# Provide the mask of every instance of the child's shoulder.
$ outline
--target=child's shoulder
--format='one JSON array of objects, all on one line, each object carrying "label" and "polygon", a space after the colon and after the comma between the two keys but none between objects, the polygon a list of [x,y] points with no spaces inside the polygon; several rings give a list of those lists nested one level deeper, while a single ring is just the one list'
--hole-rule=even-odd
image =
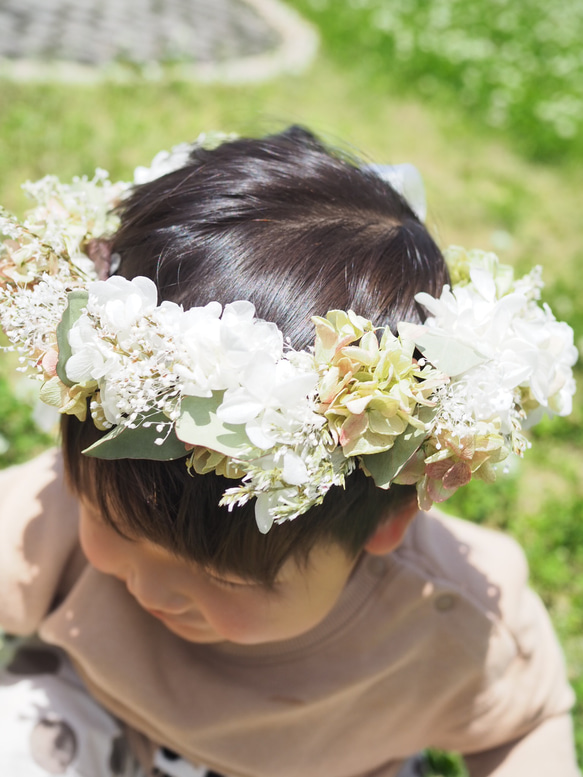
[{"label": "child's shoulder", "polygon": [[4,484],[12,483],[16,480],[30,478],[35,480],[28,481],[30,485],[39,478],[45,481],[57,479],[62,479],[63,473],[63,464],[61,451],[57,448],[51,448],[41,453],[35,457],[22,463],[16,464],[0,470],[0,481]]},{"label": "child's shoulder", "polygon": [[20,535],[24,538],[34,534],[43,535],[54,530],[68,535],[77,526],[78,508],[77,498],[70,492],[65,479],[63,458],[60,449],[49,449],[29,461],[15,465],[0,471],[0,524],[5,539],[9,537],[13,539],[17,548]]},{"label": "child's shoulder", "polygon": [[2,539],[2,562],[0,566],[0,624],[6,630],[16,634],[28,634],[35,630],[53,602],[62,575],[78,546],[77,527],[77,501],[68,491],[64,479],[62,457],[59,450],[49,450],[29,462],[0,471],[0,535]]},{"label": "child's shoulder", "polygon": [[76,501],[68,489],[65,479],[63,458],[60,450],[56,448],[50,448],[31,460],[0,470],[0,507],[1,511],[37,512],[40,501],[45,511],[51,504],[54,509],[60,503],[62,510],[66,505],[71,511],[75,509]]},{"label": "child's shoulder", "polygon": [[403,563],[416,568],[432,583],[440,587],[446,587],[473,601],[478,606],[495,614],[505,613],[512,616],[520,606],[528,576],[528,566],[524,552],[517,542],[507,534],[447,515],[436,509],[428,513],[418,513],[402,545],[396,552],[397,558]]}]

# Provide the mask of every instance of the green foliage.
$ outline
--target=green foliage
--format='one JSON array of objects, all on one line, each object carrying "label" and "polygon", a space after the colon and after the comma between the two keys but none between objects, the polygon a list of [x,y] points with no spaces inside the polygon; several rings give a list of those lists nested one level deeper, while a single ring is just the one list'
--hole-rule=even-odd
[{"label": "green foliage", "polygon": [[578,699],[575,714],[575,728],[580,753],[583,751],[583,574],[583,502],[579,495],[568,493],[562,499],[548,498],[534,514],[518,515],[512,523],[513,534],[524,547],[530,564],[533,587],[540,593],[551,614],[566,653],[570,674]]},{"label": "green foliage", "polygon": [[428,770],[427,777],[468,777],[468,772],[464,764],[462,757],[457,754],[438,750],[429,750],[425,752]]},{"label": "green foliage", "polygon": [[370,74],[394,88],[414,89],[425,98],[455,104],[495,130],[509,130],[525,154],[540,159],[556,159],[570,155],[583,157],[583,51],[579,43],[583,35],[583,5],[577,0],[565,0],[560,3],[541,0],[470,2],[463,0],[410,0],[406,3],[395,0],[351,0],[347,2],[332,0],[294,0],[294,5],[310,16],[321,28],[328,50],[343,63],[365,60]]},{"label": "green foliage", "polygon": [[[560,277],[545,288],[544,297],[551,306],[557,317],[568,321],[574,330],[576,343],[580,344],[583,337],[583,306],[579,303],[583,296],[583,277],[580,272],[573,272],[568,278]],[[583,254],[574,256],[573,263],[574,268],[580,265],[583,260]]]},{"label": "green foliage", "polygon": [[468,520],[481,524],[499,528],[507,528],[515,512],[519,492],[518,487],[518,481],[516,477],[499,474],[495,483],[489,484],[479,480],[473,480],[454,494],[442,507],[450,513],[461,516]]},{"label": "green foliage", "polygon": [[15,396],[6,378],[0,375],[0,468],[15,464],[25,460],[46,447],[53,441],[51,437],[39,430],[33,418],[33,411],[30,405],[24,403]]}]

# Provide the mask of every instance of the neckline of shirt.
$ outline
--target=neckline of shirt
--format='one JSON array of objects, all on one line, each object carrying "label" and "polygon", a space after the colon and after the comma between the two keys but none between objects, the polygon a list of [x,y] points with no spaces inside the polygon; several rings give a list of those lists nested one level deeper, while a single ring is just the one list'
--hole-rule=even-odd
[{"label": "neckline of shirt", "polygon": [[330,639],[349,625],[352,627],[360,614],[364,612],[366,604],[381,581],[387,582],[394,573],[395,566],[390,556],[374,556],[365,552],[357,564],[349,580],[336,603],[328,615],[317,625],[305,633],[291,639],[254,645],[243,645],[227,642],[204,646],[205,651],[220,654],[221,658],[226,656],[247,661],[264,660],[269,658],[280,659],[285,656],[293,657],[297,653],[315,649]]}]

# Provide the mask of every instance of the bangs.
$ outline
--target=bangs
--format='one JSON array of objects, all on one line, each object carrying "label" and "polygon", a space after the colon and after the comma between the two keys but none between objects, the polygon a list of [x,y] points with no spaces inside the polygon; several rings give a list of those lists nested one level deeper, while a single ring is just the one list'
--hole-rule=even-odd
[{"label": "bangs", "polygon": [[339,544],[349,557],[356,557],[380,520],[415,498],[415,488],[410,486],[392,486],[390,490],[377,489],[373,481],[358,469],[350,475],[344,488],[336,486],[329,491],[323,502],[295,520],[276,525],[266,535],[259,532],[255,521],[254,500],[231,510],[219,504],[224,491],[233,485],[233,481],[214,474],[190,474],[183,459],[165,462],[136,459],[104,460],[82,455],[80,451],[92,443],[98,434],[92,424],[82,423],[72,416],[64,416],[62,422],[63,448],[69,484],[75,494],[91,505],[108,525],[128,539],[141,538],[163,547],[177,556],[218,572],[234,574],[246,580],[272,587],[284,562],[292,557],[299,566],[309,563],[310,550],[317,544]]},{"label": "bangs", "polygon": [[[421,290],[437,296],[449,278],[442,253],[405,199],[376,175],[331,153],[309,132],[294,126],[280,135],[224,143],[213,150],[194,148],[186,166],[135,188],[120,207],[120,229],[111,239],[110,250],[121,258],[115,273],[128,279],[143,275],[156,283],[159,300],[172,300],[187,309],[215,300],[223,304],[244,299],[254,304],[258,317],[275,324],[294,349],[310,348],[314,342],[313,317],[334,309],[351,310],[395,332],[398,321],[421,322],[426,314],[414,297]],[[73,416],[62,416],[62,433],[66,465],[72,490],[95,506],[105,521],[124,536],[143,538],[202,566],[270,586],[288,557],[305,564],[316,543],[339,544],[351,558],[360,553],[379,523],[416,496],[414,486],[395,486],[383,491],[359,468],[346,478],[346,488],[332,487],[321,504],[261,535],[254,517],[255,500],[231,510],[218,505],[225,491],[235,483],[216,474],[190,474],[183,459],[168,462],[137,459],[103,460],[85,456],[81,453],[101,436],[89,417],[82,423]]]}]

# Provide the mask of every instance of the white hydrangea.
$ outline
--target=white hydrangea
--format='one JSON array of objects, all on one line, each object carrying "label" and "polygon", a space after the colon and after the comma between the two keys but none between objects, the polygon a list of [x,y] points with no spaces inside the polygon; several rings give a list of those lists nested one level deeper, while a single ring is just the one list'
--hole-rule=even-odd
[{"label": "white hydrangea", "polygon": [[135,420],[135,405],[139,404],[139,413],[145,413],[142,399],[160,410],[160,391],[171,391],[178,396],[210,396],[213,391],[225,392],[219,415],[226,423],[245,424],[252,443],[262,449],[272,447],[277,438],[275,429],[290,434],[315,415],[312,409],[306,410],[306,396],[314,389],[317,375],[313,369],[306,370],[306,363],[293,363],[284,357],[282,335],[275,325],[256,319],[254,305],[245,301],[231,303],[223,308],[217,303],[184,311],[175,303],[165,302],[157,306],[157,288],[151,280],[141,277],[129,280],[116,276],[88,285],[89,300],[85,311],[71,328],[68,335],[72,353],[66,364],[67,377],[74,383],[98,382],[107,420],[117,425],[127,413]]},{"label": "white hydrangea", "polygon": [[471,284],[451,289],[446,286],[438,300],[423,292],[415,297],[431,314],[423,327],[403,327],[419,342],[426,331],[439,340],[439,355],[432,345],[423,350],[429,360],[447,373],[443,360],[462,346],[474,352],[476,365],[465,370],[460,380],[472,415],[479,420],[488,420],[499,415],[504,430],[511,429],[518,390],[529,390],[534,400],[548,412],[563,414],[570,413],[574,385],[572,370],[578,355],[573,343],[573,331],[567,324],[556,321],[549,307],[537,305],[538,274],[532,274],[515,283],[509,292],[500,296],[492,274],[483,268],[472,268]]},{"label": "white hydrangea", "polygon": [[170,151],[164,150],[157,153],[149,166],[137,166],[134,171],[134,184],[139,185],[148,183],[176,170],[180,169],[186,165],[193,150],[200,147],[208,149],[214,148],[222,143],[237,139],[237,135],[232,133],[213,132],[201,133],[193,143],[181,143],[172,147]]},{"label": "white hydrangea", "polygon": [[314,369],[307,372],[298,370],[296,366],[286,359],[275,360],[265,353],[258,354],[241,375],[239,386],[226,391],[224,400],[218,412],[220,418],[228,423],[245,425],[248,437],[257,448],[264,450],[271,448],[278,441],[278,433],[292,434],[310,422],[314,423],[314,412],[306,399],[315,389],[318,376]]},{"label": "white hydrangea", "polygon": [[157,179],[186,165],[192,149],[192,144],[186,143],[182,143],[172,147],[171,151],[163,150],[157,153],[148,167],[144,166],[139,166],[134,169],[134,184],[139,185],[147,183]]}]

